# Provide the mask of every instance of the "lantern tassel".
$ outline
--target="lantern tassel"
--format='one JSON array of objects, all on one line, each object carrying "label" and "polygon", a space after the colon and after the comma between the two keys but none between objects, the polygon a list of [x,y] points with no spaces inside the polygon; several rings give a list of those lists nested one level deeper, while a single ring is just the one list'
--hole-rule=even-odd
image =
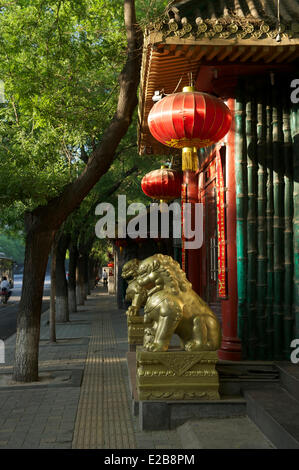
[{"label": "lantern tassel", "polygon": [[197,151],[196,147],[184,147],[182,150],[182,170],[185,171],[190,170],[194,171],[197,171],[198,167],[198,158]]}]

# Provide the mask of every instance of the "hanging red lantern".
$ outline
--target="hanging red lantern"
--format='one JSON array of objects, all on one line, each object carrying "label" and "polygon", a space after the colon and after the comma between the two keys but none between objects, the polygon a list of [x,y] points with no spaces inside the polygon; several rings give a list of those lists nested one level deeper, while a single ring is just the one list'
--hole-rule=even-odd
[{"label": "hanging red lantern", "polygon": [[182,177],[182,173],[172,169],[164,167],[161,167],[161,169],[154,170],[150,172],[144,176],[141,182],[141,186],[144,193],[151,198],[166,201],[175,199],[180,198],[181,192]]},{"label": "hanging red lantern", "polygon": [[115,244],[119,249],[120,253],[122,253],[124,247],[127,246],[127,241],[124,239],[117,239],[115,240]]},{"label": "hanging red lantern", "polygon": [[109,263],[107,265],[109,268],[113,268],[114,267],[114,263]]},{"label": "hanging red lantern", "polygon": [[160,142],[165,145],[176,148],[193,147],[197,148],[210,146],[216,143],[222,139],[230,129],[232,118],[231,112],[222,100],[206,93],[191,91],[193,87],[185,87],[182,92],[169,95],[154,104],[148,116],[148,123],[151,134]]},{"label": "hanging red lantern", "polygon": [[127,241],[124,239],[116,239],[115,241],[115,245],[118,247],[123,247],[127,245]]},{"label": "hanging red lantern", "polygon": [[140,236],[137,237],[132,239],[133,241],[134,242],[140,244],[147,242],[147,237],[138,237]]}]

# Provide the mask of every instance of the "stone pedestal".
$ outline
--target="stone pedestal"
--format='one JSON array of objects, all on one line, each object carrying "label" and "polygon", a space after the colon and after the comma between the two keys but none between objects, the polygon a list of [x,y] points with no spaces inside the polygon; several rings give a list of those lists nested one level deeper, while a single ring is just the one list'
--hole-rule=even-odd
[{"label": "stone pedestal", "polygon": [[189,352],[181,350],[172,350],[165,352],[149,352],[138,346],[136,355],[137,367],[136,382],[138,397],[140,401],[151,400],[164,400],[168,401],[173,400],[219,400],[219,377],[215,367],[218,360],[216,351]]},{"label": "stone pedestal", "polygon": [[127,316],[128,336],[128,341],[130,348],[131,351],[133,346],[135,350],[137,345],[141,346],[143,345],[144,329],[149,328],[153,325],[150,323],[144,323],[144,317],[142,316]]}]

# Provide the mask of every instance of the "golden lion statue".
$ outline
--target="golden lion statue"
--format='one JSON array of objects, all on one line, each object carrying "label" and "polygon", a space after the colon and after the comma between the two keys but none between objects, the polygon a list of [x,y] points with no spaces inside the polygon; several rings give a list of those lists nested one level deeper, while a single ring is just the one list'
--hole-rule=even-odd
[{"label": "golden lion statue", "polygon": [[126,290],[126,295],[125,300],[132,303],[126,312],[127,316],[138,316],[140,308],[144,306],[146,302],[147,297],[147,293],[146,289],[140,286],[137,281],[137,275],[140,261],[137,259],[133,259],[124,264],[122,271],[122,277],[128,282],[128,286]]},{"label": "golden lion statue", "polygon": [[144,309],[144,322],[153,324],[152,328],[147,328],[144,337],[144,348],[149,351],[167,351],[170,343],[171,338],[174,333],[178,335],[182,345],[186,351],[206,351],[219,349],[221,340],[221,328],[217,318],[207,304],[193,290],[191,284],[187,279],[179,264],[168,255],[156,254],[140,262],[137,275],[138,285],[147,291],[147,299]]}]

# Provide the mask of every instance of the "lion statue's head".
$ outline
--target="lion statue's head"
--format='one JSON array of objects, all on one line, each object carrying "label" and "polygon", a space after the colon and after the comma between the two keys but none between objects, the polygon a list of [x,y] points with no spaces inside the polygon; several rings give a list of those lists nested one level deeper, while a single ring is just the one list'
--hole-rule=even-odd
[{"label": "lion statue's head", "polygon": [[173,294],[177,294],[181,291],[185,291],[191,288],[191,284],[187,279],[185,274],[180,267],[179,263],[174,260],[173,258],[167,255],[156,254],[140,262],[137,275],[138,275],[138,283],[145,288],[151,288],[154,284],[163,283],[164,289],[169,289]]},{"label": "lion statue's head", "polygon": [[126,263],[124,265],[122,269],[122,277],[127,280],[131,278],[133,278],[132,279],[137,277],[138,270],[140,262],[138,259],[134,258],[135,259],[130,260]]}]

